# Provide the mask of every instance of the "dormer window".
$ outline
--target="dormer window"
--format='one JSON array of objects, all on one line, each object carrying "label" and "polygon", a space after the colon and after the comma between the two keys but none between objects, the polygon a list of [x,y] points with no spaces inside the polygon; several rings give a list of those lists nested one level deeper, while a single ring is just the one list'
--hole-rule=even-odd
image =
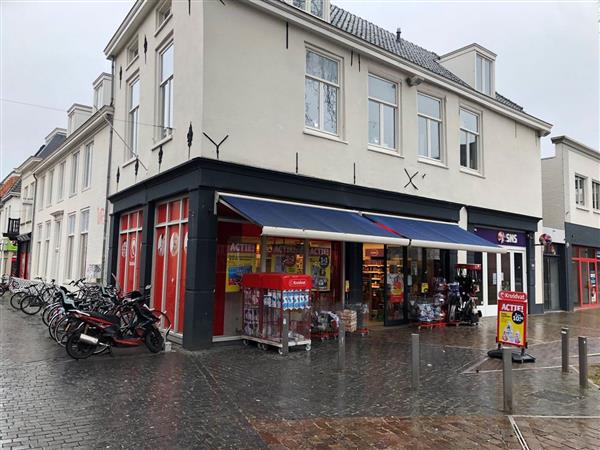
[{"label": "dormer window", "polygon": [[476,56],[476,89],[481,92],[487,95],[491,96],[492,94],[491,90],[492,82],[492,61],[478,54]]},{"label": "dormer window", "polygon": [[157,10],[157,29],[161,27],[170,17],[172,13],[171,8],[172,4],[171,0],[166,0],[162,3],[161,3]]},{"label": "dormer window", "polygon": [[304,10],[310,14],[325,20],[325,0],[292,0],[292,4],[297,8]]},{"label": "dormer window", "polygon": [[[103,85],[101,84],[94,89],[94,108],[97,110],[101,109],[103,105],[103,93],[102,89]],[[74,131],[71,128],[70,131]]]}]

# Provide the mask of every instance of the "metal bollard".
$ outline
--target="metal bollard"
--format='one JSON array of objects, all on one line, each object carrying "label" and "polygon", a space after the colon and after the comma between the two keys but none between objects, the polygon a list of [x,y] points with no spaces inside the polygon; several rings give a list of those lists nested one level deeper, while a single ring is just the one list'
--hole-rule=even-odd
[{"label": "metal bollard", "polygon": [[340,318],[339,322],[338,339],[338,369],[343,371],[345,364],[345,323]]},{"label": "metal bollard", "polygon": [[562,353],[562,373],[569,373],[569,330],[566,326],[561,329]]},{"label": "metal bollard", "polygon": [[504,412],[508,414],[513,414],[513,391],[512,368],[512,348],[502,348],[503,370],[503,386],[504,408]]},{"label": "metal bollard", "polygon": [[584,389],[588,387],[588,360],[587,341],[587,337],[580,336],[578,339],[579,351],[579,369],[580,387]]},{"label": "metal bollard", "polygon": [[287,320],[284,316],[282,326],[282,347],[281,351],[282,355],[287,355],[289,350],[289,326]]},{"label": "metal bollard", "polygon": [[411,357],[412,361],[411,365],[412,369],[412,383],[414,388],[418,387],[419,383],[420,375],[420,351],[419,334],[411,334]]}]

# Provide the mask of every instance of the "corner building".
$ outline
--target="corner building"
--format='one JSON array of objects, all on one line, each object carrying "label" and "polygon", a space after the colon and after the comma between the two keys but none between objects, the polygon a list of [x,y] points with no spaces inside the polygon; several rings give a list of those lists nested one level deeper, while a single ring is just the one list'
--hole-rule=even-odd
[{"label": "corner building", "polygon": [[543,312],[543,298],[535,284],[541,282],[542,249],[534,246],[542,229],[540,137],[549,134],[551,125],[526,113],[523,108],[495,91],[495,54],[475,43],[441,57],[325,1],[246,0],[235,2],[136,2],[104,51],[113,62],[113,102],[115,114],[109,182],[110,213],[108,270],[127,290],[151,284],[153,306],[166,310],[185,348],[203,348],[217,341],[235,339],[241,334],[242,311],[239,278],[245,272],[265,271],[312,274],[315,287],[311,301],[318,310],[339,310],[343,305],[361,311],[365,327],[401,324],[410,320],[412,305],[431,294],[442,279],[453,280],[453,264],[470,261],[482,263],[481,307],[485,315],[494,315],[498,290],[509,289],[528,292],[530,314]]}]

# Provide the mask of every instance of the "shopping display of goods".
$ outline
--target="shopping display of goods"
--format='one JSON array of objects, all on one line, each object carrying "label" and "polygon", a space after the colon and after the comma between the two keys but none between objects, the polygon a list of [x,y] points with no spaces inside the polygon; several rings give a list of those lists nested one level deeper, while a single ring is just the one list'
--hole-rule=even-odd
[{"label": "shopping display of goods", "polygon": [[331,338],[335,338],[339,336],[339,329],[340,319],[338,315],[331,311],[320,311],[312,313],[312,319],[311,338],[316,338],[323,340]]},{"label": "shopping display of goods", "polygon": [[269,346],[277,347],[281,353],[284,346],[285,328],[287,326],[287,347],[304,346],[306,350],[310,350],[311,346],[310,336],[311,328],[311,301],[310,292],[312,285],[311,276],[280,273],[252,273],[243,275],[241,281],[243,296],[243,333],[242,338],[245,345],[250,341],[257,342],[260,349],[265,349]]},{"label": "shopping display of goods", "polygon": [[344,324],[346,332],[355,332],[357,329],[357,312],[354,310],[346,309],[342,311],[341,317]]}]

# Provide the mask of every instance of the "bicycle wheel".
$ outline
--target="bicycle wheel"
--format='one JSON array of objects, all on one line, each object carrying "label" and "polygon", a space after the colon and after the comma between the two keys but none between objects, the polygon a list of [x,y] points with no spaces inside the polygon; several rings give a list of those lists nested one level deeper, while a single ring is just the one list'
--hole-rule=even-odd
[{"label": "bicycle wheel", "polygon": [[51,318],[53,316],[57,309],[58,309],[62,306],[61,305],[56,303],[55,303],[45,306],[41,314],[43,323],[47,326],[48,325]]},{"label": "bicycle wheel", "polygon": [[52,340],[55,340],[55,333],[54,333],[57,322],[61,320],[65,316],[61,314],[57,314],[52,318],[51,319],[49,323],[48,328],[49,335]]},{"label": "bicycle wheel", "polygon": [[10,305],[14,308],[18,310],[20,310],[20,303],[22,299],[26,296],[26,292],[17,292],[12,295],[10,301]]},{"label": "bicycle wheel", "polygon": [[20,305],[20,309],[25,313],[29,315],[34,315],[38,313],[44,305],[43,300],[38,296],[30,295],[23,298]]}]

